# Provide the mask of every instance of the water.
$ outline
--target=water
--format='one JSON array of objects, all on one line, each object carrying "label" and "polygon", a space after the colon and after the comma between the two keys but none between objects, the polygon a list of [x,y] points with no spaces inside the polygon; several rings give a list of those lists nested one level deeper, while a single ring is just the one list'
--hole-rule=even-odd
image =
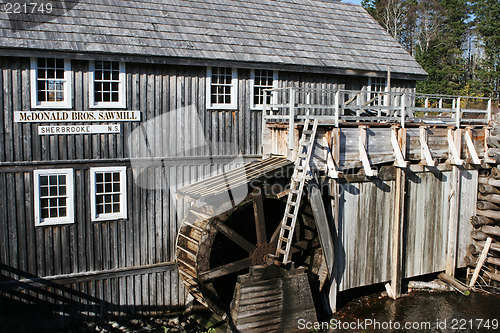
[{"label": "water", "polygon": [[455,292],[436,293],[422,292],[413,292],[395,301],[389,297],[375,296],[361,297],[350,302],[339,311],[333,319],[329,322],[330,328],[338,328],[328,332],[500,332],[500,296],[477,293],[473,293],[467,297]]}]

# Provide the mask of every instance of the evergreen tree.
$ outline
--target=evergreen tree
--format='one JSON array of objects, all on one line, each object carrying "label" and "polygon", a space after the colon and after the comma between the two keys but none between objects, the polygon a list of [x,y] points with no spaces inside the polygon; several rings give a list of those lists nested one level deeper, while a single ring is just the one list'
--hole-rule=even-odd
[{"label": "evergreen tree", "polygon": [[479,37],[484,52],[484,57],[481,61],[476,80],[478,86],[485,94],[498,98],[500,87],[500,1],[496,0],[472,0],[471,5],[474,16],[474,22],[475,30]]}]

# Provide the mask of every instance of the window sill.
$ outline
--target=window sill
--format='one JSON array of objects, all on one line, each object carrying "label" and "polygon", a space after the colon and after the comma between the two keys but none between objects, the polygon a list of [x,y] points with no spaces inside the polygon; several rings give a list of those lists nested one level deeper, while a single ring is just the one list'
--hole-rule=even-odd
[{"label": "window sill", "polygon": [[118,215],[111,216],[113,215],[108,215],[106,216],[105,216],[94,218],[91,219],[92,222],[102,222],[111,221],[126,220],[127,218],[127,217],[123,215],[117,216]]},{"label": "window sill", "polygon": [[72,109],[72,106],[70,105],[59,105],[51,104],[48,104],[44,105],[39,105],[31,106],[30,109],[38,110],[42,110],[59,109],[64,109],[68,110]]},{"label": "window sill", "polygon": [[96,104],[94,105],[89,105],[89,109],[126,109],[126,105],[120,104],[114,104],[116,105],[110,104]]},{"label": "window sill", "polygon": [[207,110],[212,111],[234,111],[238,110],[238,107],[234,106],[224,105],[220,105],[216,106],[213,106],[207,107]]},{"label": "window sill", "polygon": [[52,226],[65,225],[73,224],[76,222],[72,221],[45,221],[47,222],[35,223],[35,227],[48,227]]}]

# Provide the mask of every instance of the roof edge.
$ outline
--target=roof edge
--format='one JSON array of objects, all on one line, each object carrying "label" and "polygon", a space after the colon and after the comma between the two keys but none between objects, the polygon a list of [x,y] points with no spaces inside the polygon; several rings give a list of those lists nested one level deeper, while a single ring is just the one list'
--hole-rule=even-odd
[{"label": "roof edge", "polygon": [[[9,48],[0,48],[2,51],[2,56],[11,57],[56,57],[79,60],[109,60],[110,56],[116,61],[140,63],[153,64],[179,65],[192,66],[222,66],[246,69],[269,69],[281,71],[302,72],[320,74],[328,74],[352,76],[381,77],[387,77],[387,72],[378,71],[360,70],[346,68],[311,66],[286,64],[258,62],[251,62],[228,60],[189,58],[174,57],[148,56],[132,54],[116,54],[95,52],[91,52],[57,51],[41,49]],[[391,72],[391,78],[396,79],[413,80],[422,81],[427,79],[428,74]]]}]

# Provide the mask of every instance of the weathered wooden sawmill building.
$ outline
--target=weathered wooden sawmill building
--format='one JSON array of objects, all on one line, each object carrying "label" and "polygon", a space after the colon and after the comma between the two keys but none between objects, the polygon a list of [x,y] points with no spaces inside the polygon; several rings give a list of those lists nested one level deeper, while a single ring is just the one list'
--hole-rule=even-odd
[{"label": "weathered wooden sawmill building", "polygon": [[[445,265],[464,267],[462,251],[470,242],[467,224],[457,224],[451,246],[448,235],[451,216],[458,222],[471,217],[477,190],[477,171],[468,165],[460,170],[461,186],[456,193],[451,181],[453,165],[471,152],[470,142],[478,159],[485,157],[484,139],[491,107],[469,122],[461,122],[463,99],[415,95],[415,83],[426,78],[425,70],[359,6],[320,0],[138,0],[36,1],[38,13],[24,8],[0,10],[0,317],[6,330],[29,330],[35,321],[39,327],[61,326],[83,318],[126,313],[153,313],[185,306],[189,299],[175,262],[177,236],[188,207],[211,191],[210,195],[224,193],[216,181],[219,173],[273,155],[269,163],[246,168],[246,180],[259,179],[268,173],[291,168],[286,156],[294,160],[303,121],[313,116],[318,119],[318,148],[323,141],[334,161],[313,158],[313,165],[327,176],[337,199],[328,218],[334,218],[342,249],[336,248],[335,256],[338,290],[391,281],[391,246],[394,242],[394,211],[405,217],[405,247],[403,277],[412,277],[446,269]],[[413,163],[412,176],[407,179],[407,204],[395,209],[406,191],[397,191],[404,177],[393,163]],[[408,148],[397,155],[394,140],[401,145],[407,121],[417,125],[408,129]],[[439,119],[424,124],[414,120],[430,113]],[[457,134],[465,136],[457,148],[449,148]],[[372,175],[370,164],[387,166]],[[192,276],[184,277],[185,285],[193,289]],[[341,173],[355,172],[334,185]],[[181,270],[191,265],[185,260],[177,263]],[[188,186],[212,175],[212,181]],[[194,294],[198,301],[211,304],[200,294]],[[457,197],[462,205],[449,206]],[[450,255],[449,245],[457,251]]]}]

